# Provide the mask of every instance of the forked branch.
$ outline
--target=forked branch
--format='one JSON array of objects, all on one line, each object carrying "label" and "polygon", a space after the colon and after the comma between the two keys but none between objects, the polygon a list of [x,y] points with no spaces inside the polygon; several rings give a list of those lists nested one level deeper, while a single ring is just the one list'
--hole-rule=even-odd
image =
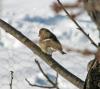
[{"label": "forked branch", "polygon": [[40,64],[36,59],[35,61],[37,65],[38,65],[39,69],[44,76],[47,80],[52,86],[45,86],[47,85],[43,86],[35,84],[31,84],[29,80],[25,79],[28,83],[31,87],[32,86],[44,88],[54,88],[59,89],[58,84],[58,74],[57,72],[56,81],[55,82],[49,78],[49,77],[43,70]]}]

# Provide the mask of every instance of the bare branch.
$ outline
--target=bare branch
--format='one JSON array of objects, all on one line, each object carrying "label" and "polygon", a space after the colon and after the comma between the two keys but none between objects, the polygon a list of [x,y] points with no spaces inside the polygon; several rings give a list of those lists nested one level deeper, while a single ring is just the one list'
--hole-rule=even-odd
[{"label": "bare branch", "polygon": [[59,89],[57,84],[58,82],[57,78],[58,80],[58,74],[57,72],[57,76],[55,84],[49,77],[49,75],[48,77],[46,73],[45,73],[40,65],[40,64],[36,59],[35,61],[38,66],[40,70],[44,76],[48,81],[48,82],[52,84],[53,87]]},{"label": "bare branch", "polygon": [[36,59],[35,61],[38,66],[40,70],[44,76],[48,81],[48,82],[52,84],[52,86],[43,86],[35,84],[31,84],[30,81],[29,81],[26,79],[25,79],[28,83],[31,87],[32,86],[44,88],[55,88],[59,89],[59,88],[57,84],[58,80],[57,81],[58,75],[57,73],[56,83],[53,82],[49,77],[49,75],[48,77],[46,73],[45,73],[40,65],[40,64]]},{"label": "bare branch", "polygon": [[43,60],[52,68],[57,72],[63,77],[67,80],[69,81],[76,86],[81,89],[83,89],[84,83],[84,81],[83,81],[79,78],[73,74],[71,73],[66,69],[58,63],[50,56],[42,52],[40,48],[33,42],[26,37],[20,32],[18,31],[13,27],[4,21],[0,19],[0,27],[1,27],[7,32],[13,36],[25,45],[34,53],[37,55]]},{"label": "bare branch", "polygon": [[55,84],[47,75],[47,73],[46,75],[40,65],[40,64],[36,59],[35,61],[39,68],[42,73],[45,77],[51,84],[55,86]]},{"label": "bare branch", "polygon": [[28,84],[33,87],[34,86],[35,87],[46,88],[56,88],[52,86],[51,87],[47,86],[43,86],[34,84],[31,84],[29,80],[25,79]]},{"label": "bare branch", "polygon": [[89,35],[90,34],[87,34],[77,22],[73,17],[72,19],[72,17],[64,7],[62,3],[58,0],[57,0],[58,2],[61,6],[64,11],[75,24],[78,28],[90,41],[97,49],[98,46],[91,38]]},{"label": "bare branch", "polygon": [[11,71],[10,70],[11,74],[11,80],[9,86],[10,84],[10,89],[12,89],[13,77],[13,73],[15,72]]}]

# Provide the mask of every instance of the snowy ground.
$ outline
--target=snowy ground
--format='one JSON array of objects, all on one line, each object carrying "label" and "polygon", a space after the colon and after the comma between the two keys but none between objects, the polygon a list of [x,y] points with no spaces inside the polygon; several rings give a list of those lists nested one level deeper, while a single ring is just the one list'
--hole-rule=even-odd
[{"label": "snowy ground", "polygon": [[[67,18],[63,12],[62,11],[59,15],[55,15],[51,9],[50,6],[55,0],[7,0],[3,0],[3,4],[2,19],[6,21],[24,34],[37,44],[38,44],[38,38],[39,40],[38,33],[39,29],[43,27],[49,28],[59,39],[60,41],[64,46],[64,47],[68,47],[77,48],[82,50],[86,48],[93,50],[95,50],[95,49],[87,39],[80,31],[76,29],[77,27],[70,21],[68,17]],[[38,68],[34,61],[36,58],[40,62],[44,70],[50,75],[54,76],[56,75],[55,71],[54,71],[39,58],[35,55],[27,48],[13,37],[11,35],[7,34],[2,30],[1,33],[2,39],[1,37],[0,50],[0,89],[9,89],[10,75],[10,71],[13,70],[14,72],[13,89],[33,89],[33,88],[29,86],[25,80],[25,78],[28,78],[33,84],[37,83],[38,84],[49,84],[44,80],[46,80],[41,73]],[[74,74],[84,80],[87,72],[86,70],[86,66],[89,61],[89,60],[93,59],[94,56],[84,56],[80,54],[73,52],[67,53],[66,55],[62,55],[58,52],[57,52],[53,54],[53,58],[57,61],[67,69]],[[96,29],[96,28],[89,18],[85,12],[83,16],[82,14],[78,19],[79,22],[82,27],[91,35],[93,39],[97,42],[99,41],[98,36],[98,31],[94,29]],[[59,85],[60,89],[77,89],[77,88],[67,81],[65,80],[60,76],[59,79]],[[34,89],[41,89],[39,88],[35,88],[34,86]]]}]

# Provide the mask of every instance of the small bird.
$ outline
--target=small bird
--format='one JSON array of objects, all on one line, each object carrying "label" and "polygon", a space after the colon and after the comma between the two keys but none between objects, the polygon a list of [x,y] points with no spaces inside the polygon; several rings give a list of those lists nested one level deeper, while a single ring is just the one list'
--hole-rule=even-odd
[{"label": "small bird", "polygon": [[44,53],[51,55],[52,55],[53,52],[58,50],[59,51],[63,54],[67,54],[64,52],[63,52],[61,43],[60,43],[55,35],[50,31],[46,28],[41,28],[39,32],[39,38],[40,36],[39,43],[40,47]]}]

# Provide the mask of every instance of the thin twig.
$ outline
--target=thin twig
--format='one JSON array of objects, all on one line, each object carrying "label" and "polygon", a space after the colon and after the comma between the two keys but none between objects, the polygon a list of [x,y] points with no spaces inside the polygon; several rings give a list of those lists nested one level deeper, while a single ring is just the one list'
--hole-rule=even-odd
[{"label": "thin twig", "polygon": [[76,25],[81,32],[88,38],[93,45],[97,48],[98,46],[91,38],[89,35],[90,34],[87,34],[77,22],[73,17],[72,19],[72,17],[64,7],[62,3],[61,4],[60,0],[57,0],[60,5],[64,11],[69,17]]},{"label": "thin twig", "polygon": [[12,89],[13,77],[13,73],[15,72],[11,71],[10,70],[11,74],[11,80],[9,86],[10,84],[10,89]]},{"label": "thin twig", "polygon": [[31,84],[29,80],[25,79],[30,86],[38,87],[43,88],[56,88],[53,86],[44,86],[33,84]]},{"label": "thin twig", "polygon": [[39,68],[42,73],[45,77],[51,84],[55,86],[55,84],[47,75],[47,73],[46,75],[40,65],[40,64],[36,59],[35,61]]},{"label": "thin twig", "polygon": [[58,84],[57,86],[58,82],[58,74],[57,72],[56,82],[54,83],[47,75],[43,70],[41,66],[40,67],[40,63],[36,60],[35,61],[39,68],[42,73],[48,81],[50,83],[54,86],[52,87],[59,89]]},{"label": "thin twig", "polygon": [[59,89],[58,84],[58,74],[57,72],[56,82],[54,83],[47,75],[46,73],[45,75],[45,73],[40,65],[40,64],[36,59],[35,61],[38,66],[40,70],[44,76],[48,81],[48,82],[52,84],[52,86],[43,86],[35,84],[31,84],[30,81],[29,81],[26,79],[25,79],[28,83],[31,87],[32,86],[44,88],[54,88]]}]

